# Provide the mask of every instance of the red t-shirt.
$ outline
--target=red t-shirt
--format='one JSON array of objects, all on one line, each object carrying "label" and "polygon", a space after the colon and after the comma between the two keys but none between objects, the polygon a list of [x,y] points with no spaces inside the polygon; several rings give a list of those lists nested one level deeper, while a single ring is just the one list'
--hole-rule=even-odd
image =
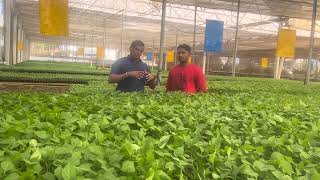
[{"label": "red t-shirt", "polygon": [[190,64],[184,67],[179,65],[174,66],[170,71],[168,78],[166,87],[167,91],[180,91],[188,93],[206,92],[206,80],[201,68],[195,64]]}]

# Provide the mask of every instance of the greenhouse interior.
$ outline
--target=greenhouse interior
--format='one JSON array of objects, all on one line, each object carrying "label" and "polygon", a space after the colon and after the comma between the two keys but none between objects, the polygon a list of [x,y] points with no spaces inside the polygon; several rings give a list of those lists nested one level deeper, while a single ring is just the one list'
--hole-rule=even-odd
[{"label": "greenhouse interior", "polygon": [[96,180],[176,180],[239,179],[320,180],[320,18],[318,0],[0,0],[0,179],[7,180]]}]

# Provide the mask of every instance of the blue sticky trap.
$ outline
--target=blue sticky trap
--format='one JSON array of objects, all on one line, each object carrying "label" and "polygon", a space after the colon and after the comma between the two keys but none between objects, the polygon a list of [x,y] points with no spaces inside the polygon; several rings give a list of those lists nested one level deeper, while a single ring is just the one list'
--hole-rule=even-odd
[{"label": "blue sticky trap", "polygon": [[148,52],[146,53],[147,59],[147,61],[152,61],[153,59],[153,53],[152,52]]},{"label": "blue sticky trap", "polygon": [[211,20],[206,20],[206,28],[205,35],[204,50],[207,52],[215,52],[213,53],[221,52],[223,49],[223,37],[224,23],[223,21]]}]

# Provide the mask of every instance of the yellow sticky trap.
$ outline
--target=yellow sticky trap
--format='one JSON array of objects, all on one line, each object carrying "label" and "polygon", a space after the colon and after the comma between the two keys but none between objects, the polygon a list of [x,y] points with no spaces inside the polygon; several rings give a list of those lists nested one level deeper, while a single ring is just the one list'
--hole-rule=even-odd
[{"label": "yellow sticky trap", "polygon": [[17,46],[17,50],[20,51],[22,51],[24,49],[24,45],[23,42],[18,42]]},{"label": "yellow sticky trap", "polygon": [[295,30],[287,29],[281,29],[279,32],[278,39],[278,43],[276,55],[279,57],[294,58],[295,53],[296,37],[296,32]]},{"label": "yellow sticky trap", "polygon": [[174,51],[167,51],[166,58],[167,62],[174,62],[175,57],[174,59],[175,54]]},{"label": "yellow sticky trap", "polygon": [[84,54],[84,48],[81,47],[77,49],[77,56],[83,56]]},{"label": "yellow sticky trap", "polygon": [[267,68],[268,66],[268,58],[262,58],[261,61],[261,67],[263,68]]},{"label": "yellow sticky trap", "polygon": [[101,46],[99,46],[97,47],[97,51],[96,55],[98,60],[103,60],[105,57],[105,47]]},{"label": "yellow sticky trap", "polygon": [[40,14],[40,30],[41,34],[51,36],[68,36],[69,22],[68,13],[69,15],[68,7],[69,9],[69,0],[40,0],[39,4],[40,10],[39,8]]}]

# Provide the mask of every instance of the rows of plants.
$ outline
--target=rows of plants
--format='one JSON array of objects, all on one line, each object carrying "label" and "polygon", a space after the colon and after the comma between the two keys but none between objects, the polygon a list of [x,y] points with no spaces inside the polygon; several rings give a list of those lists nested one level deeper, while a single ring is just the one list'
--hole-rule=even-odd
[{"label": "rows of plants", "polygon": [[85,84],[89,82],[90,81],[98,81],[96,80],[106,81],[106,76],[89,75],[81,74],[62,74],[42,73],[32,73],[12,72],[6,72],[0,71],[0,81],[13,82],[20,82],[41,83],[66,83]]},{"label": "rows of plants", "polygon": [[290,81],[276,81],[263,79],[211,77],[208,83],[208,94],[190,95],[179,93],[166,93],[162,87],[142,93],[125,94],[114,92],[114,86],[101,81],[92,82],[88,85],[75,85],[70,93],[61,94],[35,93],[0,93],[0,179],[113,179],[145,179],[149,180],[168,179],[286,179],[315,180],[320,179],[320,91],[320,83],[305,87],[300,82]]},{"label": "rows of plants", "polygon": [[41,73],[49,73],[70,74],[75,74],[94,75],[105,75],[111,70],[109,69],[96,69],[96,66],[91,67],[90,64],[81,63],[67,62],[66,62],[44,61],[27,61],[14,65],[0,65],[0,71],[10,72]]}]

